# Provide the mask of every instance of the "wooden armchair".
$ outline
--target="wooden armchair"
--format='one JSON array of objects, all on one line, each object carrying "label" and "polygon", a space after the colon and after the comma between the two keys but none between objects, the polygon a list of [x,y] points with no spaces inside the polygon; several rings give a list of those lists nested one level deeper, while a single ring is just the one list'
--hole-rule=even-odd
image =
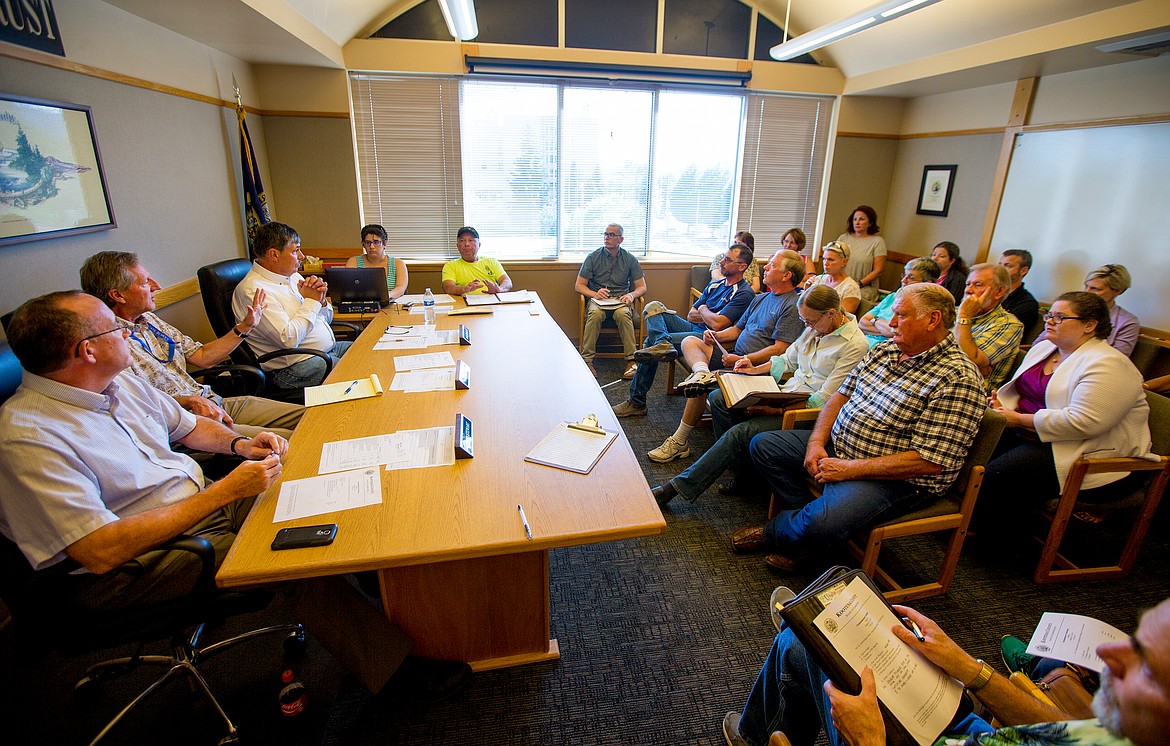
[{"label": "wooden armchair", "polygon": [[[621,348],[620,336],[612,319],[608,316],[603,322],[598,334],[595,356],[601,358],[623,358],[625,353]],[[643,322],[642,313],[645,303],[644,297],[638,297],[634,302],[631,308],[635,335],[636,348],[644,347],[645,333],[645,326]],[[584,335],[586,298],[579,294],[579,318],[578,334],[579,347]],[[603,339],[608,346],[612,346],[614,338],[619,351],[602,351]]]},{"label": "wooden armchair", "polygon": [[[1073,463],[1061,496],[1049,504],[1043,512],[1044,519],[1051,521],[1033,577],[1034,581],[1041,584],[1088,579],[1106,579],[1122,577],[1130,571],[1146,535],[1170,477],[1170,399],[1148,391],[1146,395],[1150,407],[1149,424],[1153,442],[1153,451],[1161,457],[1156,461],[1134,458],[1082,458]],[[1138,514],[1129,532],[1116,564],[1081,567],[1059,551],[1069,523],[1074,513],[1082,510],[1110,512],[1136,509]],[[1148,471],[1152,473],[1145,485],[1123,499],[1110,503],[1081,503],[1078,499],[1083,479],[1087,474],[1125,472]]]}]

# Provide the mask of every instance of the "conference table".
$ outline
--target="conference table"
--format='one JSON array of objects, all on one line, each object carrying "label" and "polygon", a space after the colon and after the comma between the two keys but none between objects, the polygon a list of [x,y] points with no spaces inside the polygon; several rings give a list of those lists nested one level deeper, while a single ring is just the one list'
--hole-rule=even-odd
[{"label": "conference table", "polygon": [[[422,314],[397,311],[375,315],[330,376],[329,383],[378,375],[385,394],[309,408],[290,441],[281,479],[258,499],[216,577],[220,587],[256,586],[308,577],[373,570],[378,574],[385,613],[414,641],[414,654],[467,661],[477,671],[559,658],[559,642],[550,638],[549,549],[664,533],[666,526],[634,454],[597,383],[567,338],[534,294],[535,303],[494,306],[492,315],[437,316],[438,329],[469,328],[471,345],[376,351],[372,347],[390,325],[422,324]],[[454,425],[457,412],[473,422],[474,457],[446,466],[380,471],[382,503],[273,524],[281,482],[317,476],[323,444],[405,430]],[[524,461],[524,456],[561,422],[579,421],[590,414],[618,436],[587,475]],[[470,389],[412,393],[391,390],[396,356],[447,351],[470,367]],[[273,551],[269,546],[279,528],[337,523],[337,537],[329,546]],[[533,535],[529,540],[516,505],[522,505]]]}]

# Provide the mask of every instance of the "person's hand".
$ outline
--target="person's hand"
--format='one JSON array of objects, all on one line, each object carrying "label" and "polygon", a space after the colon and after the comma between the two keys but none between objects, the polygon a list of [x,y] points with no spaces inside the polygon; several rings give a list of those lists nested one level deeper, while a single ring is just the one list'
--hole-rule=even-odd
[{"label": "person's hand", "polygon": [[478,279],[474,279],[464,287],[464,294],[470,293],[482,287],[486,287],[483,281]]},{"label": "person's hand", "polygon": [[610,298],[610,292],[608,288],[602,287],[596,291],[597,293],[597,298],[602,300]]},{"label": "person's hand", "polygon": [[722,355],[722,363],[724,368],[731,369],[742,359],[747,359],[746,356],[741,356],[730,352]]},{"label": "person's hand", "polygon": [[1005,417],[1006,422],[1005,426],[1015,428],[1023,426],[1023,419],[1018,411],[1009,408],[1003,405],[998,399],[997,395],[994,392],[989,399],[989,408]]},{"label": "person's hand", "polygon": [[715,337],[715,333],[709,329],[704,330],[702,337],[702,341],[707,345],[714,348],[716,339]]},{"label": "person's hand", "polygon": [[809,274],[805,279],[801,285],[804,289],[808,289],[815,283],[816,275],[814,274]]},{"label": "person's hand", "polygon": [[818,463],[818,471],[814,476],[817,482],[822,484],[836,482],[845,481],[849,479],[848,472],[852,462],[849,460],[825,456]]},{"label": "person's hand", "polygon": [[240,497],[257,495],[268,489],[280,476],[282,467],[279,457],[274,454],[270,455],[261,460],[243,462],[222,479],[221,483],[230,494]]},{"label": "person's hand", "polygon": [[886,742],[885,725],[879,708],[873,671],[867,665],[861,673],[862,691],[856,696],[848,695],[835,687],[831,681],[825,681],[824,690],[830,702],[830,713],[833,723],[837,730],[851,746],[883,746]]},{"label": "person's hand", "polygon": [[[692,306],[687,313],[686,320],[691,323],[695,324],[699,323],[703,323],[703,318],[699,307]],[[701,307],[706,309],[706,304]]]},{"label": "person's hand", "polygon": [[632,304],[634,301],[632,294],[626,294],[622,295],[619,299],[622,303],[628,306]]},{"label": "person's hand", "polygon": [[249,440],[241,442],[237,449],[238,454],[250,460],[259,460],[274,454],[281,457],[287,452],[288,442],[283,438],[271,432],[263,431],[255,437]]},{"label": "person's hand", "polygon": [[893,627],[893,634],[940,668],[950,676],[962,683],[970,682],[979,674],[980,667],[973,657],[956,644],[932,619],[909,607],[895,604],[893,608],[898,615],[908,617],[917,624],[924,638],[925,642],[919,642],[912,632],[899,623]]},{"label": "person's hand", "polygon": [[245,333],[249,333],[259,322],[263,315],[266,305],[266,291],[258,287],[254,294],[251,305],[246,307],[244,317],[238,322],[237,326],[243,327]]},{"label": "person's hand", "polygon": [[732,369],[737,372],[742,372],[755,367],[747,357],[743,357],[736,361]]},{"label": "person's hand", "polygon": [[176,397],[176,401],[185,409],[196,415],[208,418],[230,427],[235,423],[228,413],[213,401],[204,397],[196,395],[182,397]]},{"label": "person's hand", "polygon": [[810,441],[806,451],[806,455],[804,461],[804,466],[809,475],[816,478],[820,471],[820,463],[823,459],[828,458],[828,453],[824,446]]},{"label": "person's hand", "polygon": [[958,318],[963,319],[974,319],[981,315],[986,303],[992,292],[992,287],[988,286],[969,295],[964,296],[958,308]]},{"label": "person's hand", "polygon": [[298,291],[305,297],[311,297],[320,303],[324,304],[327,294],[327,284],[319,276],[309,276],[301,281],[298,285]]},{"label": "person's hand", "polygon": [[485,281],[485,285],[489,293],[496,294],[502,292],[498,284],[489,280]]}]

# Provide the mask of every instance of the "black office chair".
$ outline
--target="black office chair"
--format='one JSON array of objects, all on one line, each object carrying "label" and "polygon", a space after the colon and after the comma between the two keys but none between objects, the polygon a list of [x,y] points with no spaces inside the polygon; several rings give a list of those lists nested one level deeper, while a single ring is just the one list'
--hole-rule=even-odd
[{"label": "black office chair", "polygon": [[[206,313],[213,330],[217,336],[227,335],[237,322],[232,309],[232,297],[236,287],[250,269],[252,263],[245,259],[232,259],[222,261],[202,267],[198,271],[198,278]],[[271,359],[291,354],[312,355],[323,359],[326,366],[326,377],[332,369],[333,363],[329,355],[319,350],[296,348],[287,348],[274,351],[258,357],[245,341],[231,353],[232,360],[239,364],[262,368],[261,364]],[[282,388],[268,380],[263,393],[271,398],[303,404],[303,390]]]}]

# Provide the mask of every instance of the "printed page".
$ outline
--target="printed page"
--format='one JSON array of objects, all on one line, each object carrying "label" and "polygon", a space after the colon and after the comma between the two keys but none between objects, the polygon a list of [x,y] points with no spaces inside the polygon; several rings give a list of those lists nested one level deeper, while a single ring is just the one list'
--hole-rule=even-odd
[{"label": "printed page", "polygon": [[434,331],[428,334],[425,338],[427,347],[458,344],[459,338],[459,334],[458,330],[453,329],[451,330],[444,330]]},{"label": "printed page", "polygon": [[281,487],[273,521],[274,523],[382,503],[382,494],[379,470],[375,467],[284,482]]},{"label": "printed page", "polygon": [[338,472],[402,461],[406,459],[405,449],[401,439],[395,433],[332,442],[324,444],[320,461],[319,474]]},{"label": "printed page", "polygon": [[414,430],[403,430],[396,432],[402,439],[406,460],[386,464],[386,470],[417,468],[451,465],[455,463],[454,444],[454,426]]},{"label": "printed page", "polygon": [[430,368],[418,370],[395,373],[391,386],[391,391],[402,391],[408,393],[434,391],[449,391],[455,389],[455,368]]},{"label": "printed page", "polygon": [[[424,302],[425,294],[407,294],[400,297],[398,302],[404,305],[414,303],[421,305]],[[446,304],[449,305],[454,303],[455,299],[448,294],[434,294],[434,298],[436,305]]]},{"label": "printed page", "polygon": [[408,371],[429,368],[452,367],[456,364],[450,352],[441,352],[399,356],[394,359],[395,371]]},{"label": "printed page", "polygon": [[901,623],[881,599],[860,578],[854,578],[839,595],[827,604],[814,622],[843,657],[859,674],[868,665],[874,672],[878,697],[916,740],[924,746],[931,744],[949,723],[957,709],[963,689],[961,685],[896,637],[890,629]]},{"label": "printed page", "polygon": [[1129,639],[1129,635],[1106,623],[1081,615],[1045,612],[1032,636],[1026,652],[1030,654],[1064,661],[1085,667],[1100,673],[1105,667],[1104,662],[1095,652],[1099,644]]},{"label": "printed page", "polygon": [[421,349],[428,346],[428,338],[423,336],[404,336],[388,337],[384,336],[377,341],[372,349],[377,350],[414,349]]}]

